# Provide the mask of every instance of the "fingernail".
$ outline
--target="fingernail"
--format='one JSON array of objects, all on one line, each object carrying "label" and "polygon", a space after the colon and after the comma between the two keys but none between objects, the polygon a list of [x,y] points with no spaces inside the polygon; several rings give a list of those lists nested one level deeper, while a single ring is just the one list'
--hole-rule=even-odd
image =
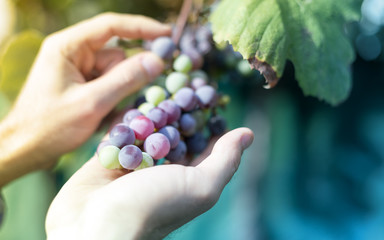
[{"label": "fingernail", "polygon": [[254,138],[252,134],[246,134],[241,137],[241,142],[243,150],[247,149],[252,143],[253,142],[253,138]]},{"label": "fingernail", "polygon": [[144,56],[141,61],[142,63],[142,65],[147,73],[150,77],[150,81],[152,81],[159,75],[160,75],[163,70],[164,66],[164,64],[162,60],[157,56],[155,54],[149,53],[145,55]]}]

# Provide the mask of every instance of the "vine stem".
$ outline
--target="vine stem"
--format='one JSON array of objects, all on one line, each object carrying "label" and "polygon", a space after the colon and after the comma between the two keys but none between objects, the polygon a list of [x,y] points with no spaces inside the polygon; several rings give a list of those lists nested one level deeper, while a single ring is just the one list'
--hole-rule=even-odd
[{"label": "vine stem", "polygon": [[178,45],[179,41],[181,37],[188,18],[189,12],[191,11],[193,0],[184,0],[182,5],[181,10],[176,22],[176,26],[172,41],[176,44],[174,45]]}]

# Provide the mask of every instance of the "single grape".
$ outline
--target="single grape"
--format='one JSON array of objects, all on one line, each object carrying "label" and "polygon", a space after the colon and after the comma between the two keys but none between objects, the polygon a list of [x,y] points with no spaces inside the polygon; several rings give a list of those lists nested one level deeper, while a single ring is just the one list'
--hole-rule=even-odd
[{"label": "single grape", "polygon": [[150,119],[145,116],[137,116],[137,117],[133,119],[129,125],[132,130],[134,131],[136,138],[136,139],[141,140],[145,140],[148,136],[154,132],[154,124]]},{"label": "single grape", "polygon": [[154,161],[151,156],[147,153],[146,152],[142,152],[142,157],[143,157],[140,165],[136,168],[135,167],[135,171],[138,170],[153,166],[154,166]]},{"label": "single grape", "polygon": [[196,130],[200,131],[201,130],[204,128],[207,121],[207,119],[206,115],[202,110],[198,109],[199,110],[194,111],[191,113],[194,118],[195,118],[196,122]]},{"label": "single grape", "polygon": [[208,142],[207,140],[201,132],[196,132],[193,136],[186,138],[185,141],[187,146],[188,152],[192,153],[193,154],[198,154],[202,153],[204,149],[208,146]]},{"label": "single grape", "polygon": [[146,101],[156,106],[161,102],[166,99],[166,91],[162,87],[154,85],[154,86],[149,87],[146,91],[145,95]]},{"label": "single grape", "polygon": [[196,131],[197,127],[197,123],[195,119],[192,115],[193,114],[186,113],[184,115],[183,113],[179,121],[180,129],[181,133],[185,136],[192,136]]},{"label": "single grape", "polygon": [[160,133],[166,136],[168,139],[170,143],[170,147],[171,149],[176,147],[180,140],[180,135],[179,131],[174,127],[169,125],[162,128],[157,132]]},{"label": "single grape", "polygon": [[167,37],[159,37],[153,41],[151,45],[151,51],[163,59],[168,60],[172,59],[173,53],[175,51],[176,47],[171,38]]},{"label": "single grape", "polygon": [[198,42],[203,41],[211,41],[212,39],[212,32],[208,26],[203,26],[198,28],[195,33],[195,37]]},{"label": "single grape", "polygon": [[226,120],[222,117],[218,115],[211,117],[208,121],[208,127],[210,131],[213,136],[217,136],[222,134],[225,132],[226,128]]},{"label": "single grape", "polygon": [[133,119],[138,116],[143,115],[138,109],[131,109],[125,113],[123,117],[123,123],[129,124],[131,121]]},{"label": "single grape", "polygon": [[147,102],[145,102],[141,104],[138,108],[138,109],[143,115],[147,115],[149,111],[155,107],[155,105],[151,103]]},{"label": "single grape", "polygon": [[170,124],[176,121],[180,118],[181,112],[181,110],[179,106],[172,100],[169,99],[162,102],[158,105],[158,108],[160,108],[166,112],[168,116],[167,123],[168,124]]},{"label": "single grape", "polygon": [[166,156],[168,153],[170,149],[170,143],[167,137],[164,135],[160,133],[153,133],[147,137],[144,143],[144,150],[154,159],[160,159]]},{"label": "single grape", "polygon": [[195,93],[198,99],[199,105],[202,108],[210,108],[214,107],[217,101],[217,96],[215,88],[209,85],[205,85],[197,89]]},{"label": "single grape", "polygon": [[114,126],[111,130],[109,134],[109,140],[110,144],[120,148],[126,145],[133,144],[135,141],[135,134],[133,130],[127,124],[123,123],[119,123]]},{"label": "single grape", "polygon": [[241,75],[246,77],[252,75],[253,71],[250,66],[249,62],[246,60],[242,60],[237,63],[237,70]]},{"label": "single grape", "polygon": [[173,68],[178,72],[187,73],[192,69],[192,62],[188,55],[182,54],[176,58],[173,64]]},{"label": "single grape", "polygon": [[105,141],[101,141],[98,146],[96,152],[97,156],[99,154],[100,150],[106,146],[108,146],[112,144],[107,140],[103,140]]},{"label": "single grape", "polygon": [[180,49],[183,51],[188,50],[192,48],[195,48],[196,43],[195,34],[191,31],[187,29],[183,34],[180,39],[179,46],[180,44]]},{"label": "single grape", "polygon": [[186,85],[188,81],[188,77],[186,74],[178,72],[172,72],[172,73],[168,75],[165,83],[166,87],[167,90],[172,94],[176,92],[180,89],[186,86]]},{"label": "single grape", "polygon": [[187,147],[184,141],[180,141],[178,145],[173,149],[170,150],[168,154],[164,157],[172,162],[177,162],[182,160],[185,158],[187,151]]},{"label": "single grape", "polygon": [[190,111],[194,109],[197,105],[198,100],[193,89],[192,89],[188,87],[185,87],[176,92],[176,93],[174,96],[174,100],[177,105],[182,109],[185,111]]},{"label": "single grape", "polygon": [[153,122],[156,129],[159,129],[163,127],[167,124],[168,115],[163,109],[156,107],[155,107],[148,112],[147,117]]},{"label": "single grape", "polygon": [[121,168],[118,157],[119,155],[120,150],[118,147],[111,145],[110,145],[102,148],[99,153],[99,161],[103,167],[107,168],[108,169],[117,169]]},{"label": "single grape", "polygon": [[212,50],[212,43],[209,41],[205,40],[203,41],[198,41],[197,48],[200,53],[204,55],[208,53]]},{"label": "single grape", "polygon": [[191,84],[190,84],[192,89],[196,90],[195,91],[199,88],[203,86],[207,85],[207,81],[204,78],[196,77],[191,80]]},{"label": "single grape", "polygon": [[132,170],[136,168],[141,164],[143,157],[141,150],[137,146],[133,145],[126,145],[120,150],[118,158],[121,166],[126,169]]}]

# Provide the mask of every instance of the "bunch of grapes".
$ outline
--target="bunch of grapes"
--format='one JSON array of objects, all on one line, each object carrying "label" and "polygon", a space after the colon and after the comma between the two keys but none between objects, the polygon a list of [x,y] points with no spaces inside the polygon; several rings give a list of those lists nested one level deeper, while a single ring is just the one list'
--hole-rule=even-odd
[{"label": "bunch of grapes", "polygon": [[[165,60],[170,66],[166,75],[155,81],[156,85],[149,86],[144,92],[143,98],[138,98],[135,108],[129,110],[124,114],[123,121],[117,124],[111,129],[108,140],[100,143],[97,151],[100,163],[107,169],[118,169],[123,168],[131,170],[136,170],[164,163],[177,163],[185,159],[187,154],[193,155],[201,153],[208,146],[208,139],[213,136],[222,134],[226,128],[226,123],[224,118],[217,114],[216,109],[227,102],[227,98],[217,93],[216,88],[209,84],[209,78],[205,72],[197,69],[202,65],[190,56],[192,51],[186,52],[181,49],[177,49],[171,38],[167,37],[160,37],[151,42],[151,51]],[[203,52],[196,50],[195,55],[201,58]]]}]

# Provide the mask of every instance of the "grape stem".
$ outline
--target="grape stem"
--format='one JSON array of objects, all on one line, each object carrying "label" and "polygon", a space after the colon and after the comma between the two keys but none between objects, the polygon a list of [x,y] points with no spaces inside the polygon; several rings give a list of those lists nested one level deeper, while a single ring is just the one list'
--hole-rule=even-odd
[{"label": "grape stem", "polygon": [[176,26],[172,41],[176,44],[174,45],[178,45],[180,39],[182,35],[183,30],[187,21],[190,10],[191,11],[193,0],[184,0],[182,5],[181,10],[176,22]]}]

